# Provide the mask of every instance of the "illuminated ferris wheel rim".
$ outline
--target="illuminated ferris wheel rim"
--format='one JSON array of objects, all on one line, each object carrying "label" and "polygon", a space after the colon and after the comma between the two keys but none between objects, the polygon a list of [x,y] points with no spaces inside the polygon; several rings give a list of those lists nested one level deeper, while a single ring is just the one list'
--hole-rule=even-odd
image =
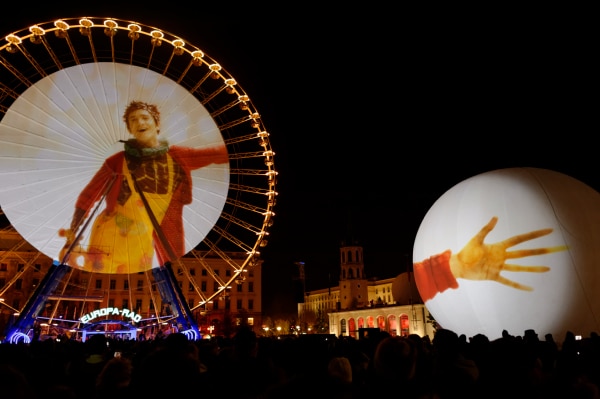
[{"label": "illuminated ferris wheel rim", "polygon": [[[231,75],[215,60],[188,41],[166,31],[139,23],[115,18],[85,17],[81,18],[67,18],[38,23],[6,35],[0,46],[0,66],[5,68],[4,75],[0,75],[0,116],[4,115],[21,93],[48,75],[72,66],[93,63],[110,62],[144,67],[169,78],[190,92],[207,108],[222,134],[232,163],[229,175],[237,177],[231,181],[225,208],[209,235],[203,243],[208,251],[228,261],[228,251],[220,248],[220,240],[225,241],[248,256],[240,267],[239,262],[230,261],[234,272],[229,281],[221,280],[218,285],[223,288],[231,285],[245,268],[257,259],[260,247],[267,245],[268,228],[272,225],[277,194],[275,190],[276,176],[273,159],[275,154],[270,145],[269,136],[264,127],[260,116],[249,97]],[[3,76],[11,76],[12,83],[5,84]],[[257,151],[247,149],[258,143]],[[63,43],[62,52],[58,48],[57,42]],[[18,56],[20,60],[15,63],[12,59]],[[209,301],[216,294],[204,299]],[[253,219],[246,218],[249,213]],[[45,57],[44,63],[39,59]],[[194,254],[202,252],[194,250]]]},{"label": "illuminated ferris wheel rim", "polygon": [[[125,21],[114,18],[85,17],[83,18],[66,18],[43,22],[32,25],[19,31],[16,31],[5,36],[5,43],[0,44],[0,51],[17,52],[24,41],[29,40],[33,43],[41,44],[46,35],[53,33],[58,37],[66,39],[73,55],[76,51],[69,39],[69,31],[78,28],[80,35],[90,37],[91,30],[102,29],[111,42],[111,46],[114,45],[113,38],[121,31],[127,32],[127,36],[133,43],[139,39],[141,35],[147,36],[151,39],[153,46],[160,46],[164,43],[172,46],[174,55],[178,56],[187,53],[192,59],[193,64],[197,66],[201,64],[207,65],[211,71],[217,74],[226,81],[226,85],[231,89],[238,84],[235,79],[224,70],[217,61],[206,54],[199,48],[179,37],[164,30],[147,26],[137,22]],[[57,61],[52,52],[48,49],[53,59]],[[249,101],[249,98],[245,97],[240,101]],[[114,47],[110,53],[115,57]],[[94,57],[93,63],[100,60]],[[240,92],[241,97],[246,95]],[[90,41],[90,46],[94,44]],[[116,58],[112,58],[115,63]]]}]

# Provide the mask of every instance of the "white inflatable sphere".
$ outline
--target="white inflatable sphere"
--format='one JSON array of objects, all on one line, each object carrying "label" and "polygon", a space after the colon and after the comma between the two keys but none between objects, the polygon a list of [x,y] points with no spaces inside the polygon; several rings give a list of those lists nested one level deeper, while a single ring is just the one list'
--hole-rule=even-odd
[{"label": "white inflatable sphere", "polygon": [[[424,301],[435,319],[442,327],[470,337],[480,333],[492,339],[500,338],[504,329],[511,335],[523,335],[525,330],[532,329],[541,337],[549,332],[561,343],[567,331],[584,336],[600,331],[600,297],[597,290],[600,286],[600,194],[582,182],[559,172],[536,168],[507,168],[484,173],[467,179],[450,189],[436,201],[424,218],[417,233],[413,250],[413,262],[419,262],[449,249],[455,255],[494,217],[498,218],[497,224],[484,240],[486,244],[496,243],[517,235],[546,228],[554,229],[550,234],[521,243],[507,250],[568,246],[566,250],[545,254],[506,260],[508,264],[527,266],[548,266],[551,270],[541,273],[501,271],[501,276],[532,288],[532,291],[521,290],[493,281],[478,281],[457,278],[458,288],[449,288]],[[417,279],[419,291],[423,288]]]}]

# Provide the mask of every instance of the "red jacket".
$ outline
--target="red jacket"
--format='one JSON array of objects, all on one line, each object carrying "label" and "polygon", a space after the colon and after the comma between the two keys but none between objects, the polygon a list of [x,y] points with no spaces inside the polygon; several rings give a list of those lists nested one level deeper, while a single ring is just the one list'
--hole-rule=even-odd
[{"label": "red jacket", "polygon": [[444,291],[449,288],[458,288],[458,284],[456,279],[450,269],[450,264],[451,250],[446,250],[445,252],[428,258],[421,262],[417,262],[413,264],[413,269],[415,278],[421,299],[425,302],[433,298],[436,294]]},{"label": "red jacket", "polygon": [[[168,152],[171,157],[182,169],[184,173],[182,181],[174,188],[171,201],[161,224],[161,229],[168,240],[175,255],[179,257],[185,255],[184,229],[182,217],[183,207],[192,202],[192,180],[191,171],[215,163],[225,163],[229,161],[228,155],[225,146],[200,149],[176,146],[170,146]],[[108,183],[115,179],[106,197],[106,209],[109,213],[114,211],[122,184],[123,176],[124,151],[112,155],[106,160],[80,194],[76,202],[76,207],[85,211],[87,217],[94,205],[103,195]],[[156,245],[157,254],[161,265],[169,260],[175,261],[168,256],[168,251],[160,245]],[[155,243],[160,243],[155,231],[154,238]]]}]

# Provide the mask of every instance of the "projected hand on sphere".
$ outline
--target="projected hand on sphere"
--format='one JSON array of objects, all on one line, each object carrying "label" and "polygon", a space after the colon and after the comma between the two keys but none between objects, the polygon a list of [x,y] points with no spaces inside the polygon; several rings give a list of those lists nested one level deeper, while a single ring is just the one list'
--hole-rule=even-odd
[{"label": "projected hand on sphere", "polygon": [[493,230],[498,220],[497,216],[492,218],[456,255],[449,250],[419,262],[414,263],[414,271],[423,301],[433,298],[437,293],[442,292],[449,288],[458,288],[457,277],[469,280],[480,280],[495,281],[513,288],[530,292],[533,288],[508,279],[499,274],[503,271],[538,273],[544,273],[551,269],[546,266],[524,266],[506,263],[507,260],[552,253],[566,250],[567,246],[560,246],[509,251],[508,249],[523,242],[528,241],[550,234],[554,229],[541,229],[518,235],[496,243],[490,244],[484,244],[485,237]]}]

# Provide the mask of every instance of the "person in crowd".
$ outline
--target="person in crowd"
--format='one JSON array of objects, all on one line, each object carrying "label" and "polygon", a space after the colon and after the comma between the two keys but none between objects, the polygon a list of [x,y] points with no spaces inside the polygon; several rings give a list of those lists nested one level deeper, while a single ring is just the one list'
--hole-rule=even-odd
[{"label": "person in crowd", "polygon": [[154,341],[150,345],[148,349],[134,359],[134,368],[128,389],[137,396],[151,398],[167,397],[173,395],[174,389],[180,389],[186,392],[204,392],[208,394],[211,392],[212,383],[208,377],[207,370],[199,356],[199,351],[196,343],[188,340],[185,334],[178,332],[169,334],[166,338]]},{"label": "person in crowd", "polygon": [[478,389],[479,387],[480,371],[475,361],[466,356],[464,350],[464,344],[457,333],[451,330],[444,328],[436,330],[433,340],[432,371],[433,388],[436,394],[442,399],[461,398],[465,399],[482,397]]},{"label": "person in crowd", "polygon": [[95,390],[96,381],[102,370],[113,355],[109,347],[109,342],[107,338],[104,334],[93,334],[87,338],[86,342],[80,342],[76,343],[80,350],[75,352],[66,367],[67,376],[69,383],[74,389],[77,397],[84,397]]},{"label": "person in crowd", "polygon": [[133,369],[132,361],[128,358],[121,355],[110,359],[104,366],[97,378],[95,388],[96,399],[125,399],[132,396],[129,387],[131,381]]},{"label": "person in crowd", "polygon": [[34,389],[32,389],[31,383],[24,371],[12,364],[4,364],[0,362],[0,387],[3,397],[14,399],[37,399],[36,393]]}]

